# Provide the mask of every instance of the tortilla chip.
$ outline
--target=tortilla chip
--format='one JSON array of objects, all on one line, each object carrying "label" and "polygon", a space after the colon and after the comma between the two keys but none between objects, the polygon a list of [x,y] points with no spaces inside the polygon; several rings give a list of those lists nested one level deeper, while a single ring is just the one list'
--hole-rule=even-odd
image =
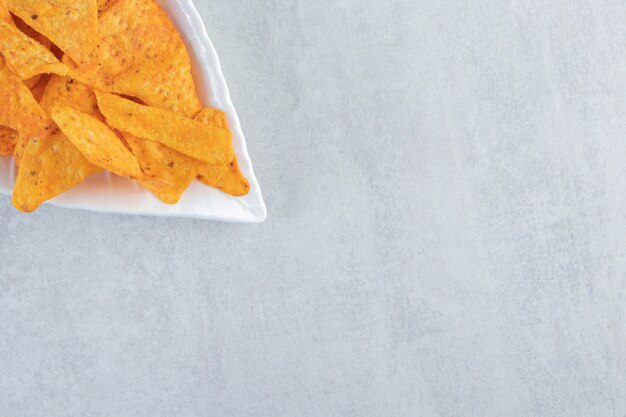
[{"label": "tortilla chip", "polygon": [[[198,180],[211,187],[218,188],[220,180],[227,170],[227,164],[221,164],[216,165],[212,164],[198,164],[198,169],[197,176]],[[219,109],[211,108],[203,108],[195,118],[195,120],[205,124],[219,128],[228,129],[228,126],[225,113]]]},{"label": "tortilla chip", "polygon": [[45,138],[32,138],[23,155],[13,192],[12,202],[17,209],[24,212],[33,212],[44,202],[67,191],[80,184],[89,176],[101,170],[100,168],[87,162],[81,152],[72,144],[60,130],[57,130]]},{"label": "tortilla chip", "polygon": [[[42,203],[73,188],[83,182],[86,178],[95,173],[101,171],[101,168],[91,164],[57,127],[49,138],[30,138],[26,136],[22,137],[19,144],[19,148],[14,155],[20,168],[14,192],[13,203],[18,209],[28,212],[36,210]],[[54,75],[45,84],[45,92],[41,100],[42,108],[50,114],[55,104],[69,105],[82,111],[98,113],[96,100],[93,91],[88,87],[65,77]]]},{"label": "tortilla chip", "polygon": [[68,73],[68,68],[64,65],[46,48],[22,32],[14,25],[4,22],[0,22],[0,51],[4,56],[8,67],[24,81],[39,74],[48,73],[53,73],[64,75]]},{"label": "tortilla chip", "polygon": [[[141,183],[163,202],[170,204],[176,204],[195,177],[207,185],[221,189],[225,192],[238,197],[249,193],[249,183],[243,176],[235,159],[227,164],[210,164],[196,160],[173,150],[159,143],[150,140],[140,139],[130,135],[125,135],[131,150],[137,158],[144,173],[163,180],[164,185]],[[228,128],[226,114],[221,110],[210,108],[205,108],[196,117],[197,121],[219,128]]]},{"label": "tortilla chip", "polygon": [[101,53],[99,67],[93,72],[79,70],[76,77],[102,91],[121,94],[138,98],[145,104],[190,117],[195,116],[202,107],[197,95],[194,81],[192,77],[190,59],[184,44],[178,32],[158,4],[153,0],[126,0],[115,2],[99,19],[101,35],[99,48]]},{"label": "tortilla chip", "polygon": [[[126,134],[127,141],[132,151],[139,161],[143,171],[147,174],[162,179],[165,184],[161,185],[147,184],[141,183],[163,202],[171,204],[176,204],[195,176],[205,184],[223,191],[234,196],[243,196],[249,192],[250,186],[248,181],[241,172],[236,158],[226,164],[210,164],[196,160],[173,150],[157,142],[137,138]],[[228,128],[226,114],[221,110],[210,108],[205,108],[196,117],[197,121],[219,128]]]},{"label": "tortilla chip", "polygon": [[[197,167],[197,179],[203,183],[214,188],[218,188],[220,180],[226,173],[228,169],[227,164],[213,164],[199,163]],[[225,113],[220,110],[212,108],[203,108],[195,118],[196,121],[219,128],[228,129],[228,126]]]},{"label": "tortilla chip", "polygon": [[[220,189],[226,193],[235,196],[243,196],[249,193],[250,187],[249,181],[245,177],[241,171],[236,156],[233,156],[233,160],[218,171],[215,166],[200,164],[198,172],[198,180],[210,186]],[[195,120],[210,124],[216,127],[228,129],[227,115],[222,111],[212,108],[205,108],[196,116]]]},{"label": "tortilla chip", "polygon": [[221,177],[218,183],[217,188],[230,195],[240,197],[248,194],[250,190],[250,185],[248,180],[243,175],[240,169],[237,159],[235,158],[228,166],[226,174]]},{"label": "tortilla chip", "polygon": [[145,139],[156,141],[174,150],[196,159],[213,164],[221,164],[231,161],[233,156],[230,131],[207,125],[167,111],[138,104],[132,101],[108,93],[97,93],[99,107],[110,126],[123,132]]},{"label": "tortilla chip", "polygon": [[40,102],[41,107],[50,115],[54,107],[59,106],[68,106],[83,113],[91,115],[102,121],[104,119],[99,111],[96,97],[92,88],[80,82],[68,77],[53,75],[47,85],[45,94],[42,98]]},{"label": "tortilla chip", "polygon": [[0,125],[7,126],[17,131],[34,136],[44,136],[51,126],[52,122],[37,102],[28,88],[22,83],[20,79],[11,72],[5,64],[4,59],[0,57],[0,101]]},{"label": "tortilla chip", "polygon": [[0,21],[6,22],[9,23],[13,23],[13,20],[11,15],[5,3],[5,0],[0,0]]},{"label": "tortilla chip", "polygon": [[174,204],[178,203],[182,195],[196,176],[196,171],[195,166],[198,161],[177,152],[157,142],[138,138],[131,135],[126,135],[125,138],[131,150],[139,162],[142,170],[146,175],[161,180],[160,184],[153,181],[148,182],[140,180],[139,182],[162,201],[168,204]]},{"label": "tortilla chip", "polygon": [[[182,196],[195,177],[204,179],[207,184],[217,187],[222,176],[226,174],[227,166],[222,164],[212,165],[197,160],[173,150],[157,142],[138,138],[131,135],[125,135],[131,150],[137,158],[144,173],[163,180],[161,185],[152,183],[148,184],[140,182],[158,198],[166,204],[177,204]],[[225,113],[216,109],[203,109],[195,119],[216,127],[227,128]]]},{"label": "tortilla chip", "polygon": [[52,117],[63,132],[68,138],[83,154],[90,162],[120,176],[141,177],[142,173],[138,162],[131,152],[126,148],[118,136],[103,123],[93,116],[77,111],[67,106],[57,106],[52,109]]},{"label": "tortilla chip", "polygon": [[7,127],[0,126],[0,156],[8,156],[13,154],[17,140],[18,135],[17,132]]},{"label": "tortilla chip", "polygon": [[18,16],[28,25],[48,38],[62,50],[71,56],[80,65],[88,66],[97,64],[95,52],[98,44],[98,25],[97,4],[96,0],[5,0],[8,8],[12,13]]}]

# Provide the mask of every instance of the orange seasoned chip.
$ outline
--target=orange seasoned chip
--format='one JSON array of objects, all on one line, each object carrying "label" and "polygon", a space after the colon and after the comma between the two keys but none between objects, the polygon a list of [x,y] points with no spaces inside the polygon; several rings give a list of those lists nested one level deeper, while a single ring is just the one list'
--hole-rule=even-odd
[{"label": "orange seasoned chip", "polygon": [[44,111],[39,105],[33,96],[31,92],[22,81],[9,70],[5,63],[3,58],[0,58],[0,125],[7,126],[17,131],[34,136],[43,136],[50,129],[51,121]]},{"label": "orange seasoned chip", "polygon": [[77,77],[100,90],[138,98],[145,104],[190,117],[195,116],[202,107],[197,95],[191,71],[190,57],[179,34],[167,16],[154,0],[126,0],[115,2],[100,18],[100,63],[94,73],[79,69]]},{"label": "orange seasoned chip", "polygon": [[83,154],[90,162],[120,176],[141,177],[142,173],[136,158],[124,145],[118,136],[102,122],[90,115],[75,110],[66,106],[53,107],[52,117],[63,132],[68,138]]},{"label": "orange seasoned chip", "polygon": [[[219,188],[221,178],[227,173],[228,168],[228,164],[198,164],[197,169],[197,176],[198,180],[207,185],[215,188]],[[203,108],[195,118],[196,121],[219,128],[228,129],[228,124],[226,118],[226,114],[221,110],[213,108]]]},{"label": "orange seasoned chip", "polygon": [[[250,184],[241,171],[236,156],[233,156],[233,160],[223,167],[225,171],[216,171],[216,166],[204,165],[199,165],[198,175],[198,179],[207,185],[220,189],[226,193],[235,196],[242,196],[247,194],[250,189]],[[228,125],[226,115],[223,111],[212,108],[205,108],[196,116],[196,120],[208,124],[227,129]]]},{"label": "orange seasoned chip", "polygon": [[98,25],[97,0],[5,0],[8,8],[12,13],[18,16],[28,25],[49,39],[61,49],[72,57],[79,65],[86,66],[95,65],[97,62],[95,53],[98,45]]},{"label": "orange seasoned chip", "polygon": [[[195,177],[207,185],[218,188],[231,195],[240,196],[247,194],[249,190],[249,183],[242,174],[237,163],[236,159],[227,164],[210,164],[202,162],[182,154],[154,141],[137,138],[131,135],[125,135],[131,150],[137,158],[144,173],[163,180],[163,184],[142,184],[165,203],[174,204],[178,202],[185,191]],[[205,108],[196,117],[197,121],[219,128],[228,129],[226,114],[221,110],[210,108]]]},{"label": "orange seasoned chip", "polygon": [[[218,187],[219,181],[227,172],[229,166],[222,164],[210,164],[202,162],[180,153],[157,142],[138,138],[131,135],[125,135],[131,150],[137,158],[144,173],[151,176],[162,180],[163,184],[148,183],[150,184],[141,183],[163,202],[170,204],[178,203],[182,195],[196,176],[208,185]],[[201,111],[195,119],[199,121],[220,128],[227,128],[225,113],[216,109],[207,108]]]},{"label": "orange seasoned chip", "polygon": [[123,132],[132,134],[141,138],[156,141],[186,155],[207,163],[220,164],[226,163],[232,160],[233,155],[230,130],[217,128],[167,111],[138,104],[132,101],[108,93],[97,93],[98,103],[100,109],[110,126]]},{"label": "orange seasoned chip", "polygon": [[[64,192],[83,182],[88,177],[102,169],[90,163],[57,127],[50,137],[39,138],[20,135],[15,154],[16,163],[20,167],[14,192],[13,203],[19,210],[30,212],[38,208],[43,202]],[[85,112],[97,112],[97,105],[94,93],[89,87],[61,76],[53,75],[48,82],[44,82],[45,91],[41,100],[42,108],[50,114],[55,104],[69,105]]]},{"label": "orange seasoned chip", "polygon": [[95,94],[92,88],[80,82],[68,77],[53,75],[48,82],[45,93],[40,102],[41,107],[50,115],[54,107],[59,106],[68,106],[83,113],[89,114],[103,121],[103,118],[99,111]]},{"label": "orange seasoned chip", "polygon": [[249,182],[242,173],[236,157],[234,159],[228,166],[227,172],[220,178],[217,187],[227,194],[235,196],[243,196],[249,193],[250,189],[250,185]]},{"label": "orange seasoned chip", "polygon": [[198,163],[196,171],[197,177],[198,180],[206,185],[216,188],[219,188],[220,181],[224,175],[226,175],[228,168],[228,164],[216,164]]},{"label": "orange seasoned chip", "polygon": [[[220,183],[220,179],[225,175],[228,168],[228,164],[198,164],[197,176],[198,180],[205,184],[218,189]],[[211,108],[203,108],[195,118],[196,121],[219,128],[228,129],[228,126],[225,113],[219,109]]]},{"label": "orange seasoned chip", "polygon": [[39,74],[50,73],[54,73],[64,75],[68,73],[68,68],[64,65],[45,47],[19,30],[16,26],[5,22],[0,22],[0,51],[4,56],[8,67],[24,81]]},{"label": "orange seasoned chip", "polygon": [[8,156],[13,154],[17,141],[18,136],[17,132],[9,128],[4,126],[0,126],[0,156]]},{"label": "orange seasoned chip", "polygon": [[137,158],[144,173],[148,176],[159,179],[160,183],[153,181],[148,182],[140,180],[139,182],[162,201],[168,204],[176,204],[196,176],[196,166],[198,161],[173,150],[157,142],[138,138],[131,135],[125,135],[126,140],[132,152]]},{"label": "orange seasoned chip", "polygon": [[17,209],[24,212],[33,212],[44,202],[67,191],[80,184],[89,176],[101,170],[100,168],[87,162],[82,154],[67,138],[59,129],[44,138],[32,138],[24,152],[13,192],[12,202]]}]

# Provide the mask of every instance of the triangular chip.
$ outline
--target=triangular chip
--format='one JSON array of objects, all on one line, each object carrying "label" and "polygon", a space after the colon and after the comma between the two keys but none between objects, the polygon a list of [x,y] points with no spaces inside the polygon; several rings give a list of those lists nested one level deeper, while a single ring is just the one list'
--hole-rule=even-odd
[{"label": "triangular chip", "polygon": [[181,37],[167,16],[154,0],[124,0],[115,2],[100,18],[100,62],[95,72],[83,71],[79,70],[77,77],[100,90],[139,98],[143,103],[190,117],[195,116],[202,107],[197,95],[191,71],[190,59]]},{"label": "triangular chip", "polygon": [[77,147],[90,162],[103,168],[117,175],[137,178],[143,175],[136,159],[116,134],[103,123],[94,117],[65,106],[57,106],[52,109],[52,118],[71,142]]},{"label": "triangular chip", "polygon": [[[101,168],[91,164],[57,127],[49,138],[30,138],[21,136],[14,156],[20,168],[16,182],[13,201],[15,206],[22,211],[33,211],[44,202],[80,184],[89,176],[102,170]],[[41,101],[42,107],[50,114],[55,104],[69,105],[86,113],[98,114],[96,99],[92,90],[87,86],[67,78],[54,75],[50,78]]]},{"label": "triangular chip", "polygon": [[23,33],[14,25],[4,22],[0,22],[0,51],[4,56],[8,67],[24,81],[39,74],[50,73],[65,75],[68,73],[68,68],[64,65],[45,47]]},{"label": "triangular chip", "polygon": [[236,157],[234,159],[228,166],[227,172],[220,178],[217,187],[227,194],[235,196],[243,196],[249,193],[250,189],[250,185],[249,182],[242,173]]},{"label": "triangular chip", "polygon": [[17,140],[18,135],[16,131],[4,126],[0,126],[0,156],[8,156],[13,154]]},{"label": "triangular chip", "polygon": [[212,126],[163,110],[138,104],[132,101],[108,93],[97,93],[99,107],[110,126],[123,132],[145,139],[156,141],[174,150],[201,161],[213,164],[223,164],[232,160],[233,154],[230,131]]},{"label": "triangular chip", "polygon": [[57,130],[45,138],[31,138],[23,155],[13,192],[12,202],[17,209],[24,212],[33,212],[44,202],[67,191],[80,184],[89,176],[101,170],[99,167],[86,162],[81,152],[73,146],[61,131]]},{"label": "triangular chip", "polygon": [[171,149],[157,142],[138,138],[131,135],[125,135],[126,141],[139,162],[143,172],[147,175],[161,180],[161,184],[151,181],[147,182],[143,181],[138,181],[162,201],[168,204],[176,204],[196,176],[196,166],[199,162],[193,159]]},{"label": "triangular chip", "polygon": [[[241,171],[236,156],[233,156],[233,160],[221,169],[216,169],[216,166],[201,164],[198,167],[198,179],[207,185],[220,189],[226,193],[235,196],[242,196],[247,194],[250,189],[250,184]],[[228,129],[228,124],[226,115],[222,110],[211,108],[205,108],[194,118],[198,121],[220,128]]]},{"label": "triangular chip", "polygon": [[103,121],[103,118],[99,111],[95,94],[90,87],[80,82],[68,77],[53,75],[47,85],[45,94],[42,98],[40,102],[41,107],[50,115],[54,107],[59,106],[68,106],[83,113],[89,114]]},{"label": "triangular chip", "polygon": [[[231,195],[240,196],[247,194],[249,190],[249,183],[242,174],[237,163],[236,159],[227,164],[210,164],[196,160],[171,149],[159,143],[150,140],[140,139],[130,135],[125,135],[126,140],[138,160],[143,171],[147,174],[163,180],[164,184],[142,184],[163,202],[170,204],[176,204],[195,177],[207,185],[218,188]],[[219,128],[228,129],[226,114],[221,110],[210,108],[205,108],[197,115],[196,120],[205,124]]]},{"label": "triangular chip", "polygon": [[0,125],[7,126],[17,131],[34,136],[43,136],[50,128],[52,123],[44,111],[39,105],[33,96],[31,92],[21,80],[9,70],[5,63],[3,58],[0,57]]},{"label": "triangular chip", "polygon": [[20,17],[24,22],[49,39],[81,66],[88,66],[93,65],[97,62],[95,53],[98,45],[98,25],[97,0],[5,0],[8,8],[11,12]]}]

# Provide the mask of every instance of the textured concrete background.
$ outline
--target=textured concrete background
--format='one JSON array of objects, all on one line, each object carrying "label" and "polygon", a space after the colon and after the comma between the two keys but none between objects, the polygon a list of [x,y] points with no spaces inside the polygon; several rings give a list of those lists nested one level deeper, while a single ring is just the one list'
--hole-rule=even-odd
[{"label": "textured concrete background", "polygon": [[197,0],[221,57],[269,209],[268,222],[258,226],[93,214],[46,207],[31,217],[14,212],[7,198],[0,198],[0,416],[183,416],[509,416],[626,416],[626,5],[623,1],[583,0],[419,0],[257,1]]}]

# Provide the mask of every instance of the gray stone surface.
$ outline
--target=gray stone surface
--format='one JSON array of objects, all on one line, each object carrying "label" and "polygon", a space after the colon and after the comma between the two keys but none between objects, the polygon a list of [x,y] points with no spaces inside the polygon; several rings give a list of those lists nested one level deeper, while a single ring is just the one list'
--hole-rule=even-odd
[{"label": "gray stone surface", "polygon": [[267,223],[256,226],[97,214],[45,207],[31,217],[14,212],[8,198],[0,198],[0,416],[61,416],[469,416],[624,417],[626,406],[626,3],[606,0],[436,0],[241,1],[197,0],[216,46],[249,142],[250,152],[270,210]]}]

